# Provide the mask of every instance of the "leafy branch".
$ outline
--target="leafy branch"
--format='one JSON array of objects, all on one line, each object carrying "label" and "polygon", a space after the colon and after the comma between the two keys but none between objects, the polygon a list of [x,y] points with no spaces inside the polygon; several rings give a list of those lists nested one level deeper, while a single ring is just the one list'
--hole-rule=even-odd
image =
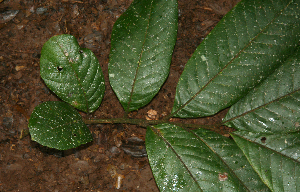
[{"label": "leafy branch", "polygon": [[[300,180],[300,106],[300,12],[298,0],[265,1],[253,0],[243,0],[230,11],[218,24],[199,46],[187,63],[177,85],[174,103],[171,113],[161,119],[150,120],[129,118],[128,113],[147,105],[159,91],[168,76],[172,54],[176,41],[178,13],[176,0],[140,0],[133,2],[126,12],[118,19],[114,25],[111,37],[111,49],[108,70],[109,82],[125,111],[124,118],[100,119],[83,119],[75,108],[86,113],[93,113],[100,105],[105,91],[104,78],[96,56],[89,50],[81,48],[74,37],[70,35],[54,36],[44,44],[41,56],[41,77],[52,91],[64,101],[46,102],[37,106],[32,113],[28,125],[32,140],[46,146],[62,150],[73,148],[85,143],[92,141],[92,136],[86,124],[119,123],[134,124],[147,129],[146,138],[146,149],[152,171],[160,191],[297,191]],[[212,125],[189,124],[185,119],[211,116],[226,108],[230,108],[222,122]],[[229,133],[230,137],[224,137],[219,130],[222,125],[236,130]]]}]

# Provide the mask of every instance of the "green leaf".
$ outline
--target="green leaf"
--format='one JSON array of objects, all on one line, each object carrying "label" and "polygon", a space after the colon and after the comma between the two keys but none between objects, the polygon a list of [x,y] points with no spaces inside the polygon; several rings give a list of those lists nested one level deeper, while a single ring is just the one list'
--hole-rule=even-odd
[{"label": "green leaf", "polygon": [[257,86],[238,102],[232,106],[223,121],[225,125],[232,127],[238,130],[232,136],[243,151],[252,166],[269,188],[273,191],[297,191],[299,188],[300,176],[298,172],[300,168],[300,124],[299,126],[300,118],[300,47],[285,62],[266,79]]},{"label": "green leaf", "polygon": [[59,97],[76,108],[85,112],[90,113],[96,110],[101,103],[105,91],[104,78],[102,71],[96,56],[89,49],[81,48],[80,47],[75,37],[65,34],[63,35],[55,36],[49,39],[44,45],[42,49],[40,63],[40,69],[41,77],[49,88]]},{"label": "green leaf", "polygon": [[299,191],[300,183],[300,164],[299,159],[295,160],[285,156],[276,151],[271,150],[260,145],[251,142],[238,136],[232,135],[232,136],[236,142],[243,151],[251,165],[259,175],[264,183],[273,191],[289,191],[287,192],[295,191]]},{"label": "green leaf", "polygon": [[300,120],[300,56],[300,46],[286,61],[265,80],[238,102],[232,106],[226,116],[223,120],[227,126],[233,127],[239,130],[246,130],[249,132],[277,133],[292,132],[298,131],[300,128],[299,124]]},{"label": "green leaf", "polygon": [[296,52],[279,68],[263,82],[242,99],[234,105],[231,108],[224,119],[224,124],[228,126],[233,127],[238,130],[235,134],[241,136],[261,145],[263,145],[281,154],[297,160],[300,156],[300,139],[299,141],[300,135],[300,84],[300,48],[298,48]]},{"label": "green leaf", "polygon": [[200,129],[193,132],[189,132],[177,126],[168,124],[163,124],[147,129],[146,140],[147,153],[154,177],[158,186],[161,191],[249,191],[269,191],[266,185],[260,179],[256,173],[251,167],[246,158],[236,144],[230,139],[222,136],[210,131]]},{"label": "green leaf", "polygon": [[[148,128],[146,140],[149,161],[158,186],[163,191],[173,191],[172,186],[176,186],[177,172],[181,175],[180,179],[189,182],[180,189],[184,191],[289,191],[298,191],[299,185],[300,133],[299,129],[300,111],[300,71],[299,30],[299,25],[294,19],[299,16],[299,8],[290,1],[283,11],[276,17],[244,47],[242,51],[236,55],[204,85],[203,89],[198,89],[199,93],[186,97],[190,100],[180,106],[181,98],[177,95],[189,95],[193,86],[202,81],[199,79],[206,76],[197,74],[202,66],[203,74],[213,72],[214,65],[206,56],[211,54],[214,47],[213,40],[208,40],[216,33],[223,33],[217,26],[214,32],[204,42],[205,46],[199,49],[207,50],[208,54],[203,56],[202,52],[196,52],[189,62],[179,82],[191,83],[178,85],[176,99],[173,110],[173,115],[181,117],[195,117],[214,114],[225,106],[229,106],[235,103],[224,119],[225,125],[233,127],[239,131],[232,134],[234,141],[211,132],[200,129],[193,131],[188,131],[178,127],[169,125],[159,125],[152,129]],[[216,179],[216,173],[223,175],[227,174],[229,184],[222,185],[221,181]],[[281,26],[291,28],[292,34],[288,30],[277,34],[276,27],[279,31]],[[266,11],[270,6],[266,0],[266,5],[256,3]],[[278,44],[266,43],[273,35]],[[235,8],[243,5],[243,10],[247,8],[245,4],[250,3],[244,1]],[[288,17],[292,19],[285,22],[281,17]],[[289,41],[291,37],[290,45],[279,47]],[[223,19],[223,23],[229,17],[235,10]],[[207,65],[195,64],[207,61]],[[176,103],[180,103],[178,108],[176,110]],[[204,97],[206,92],[210,97]],[[191,64],[194,56],[195,62]],[[204,177],[199,176],[200,171]],[[273,26],[273,30],[267,29]],[[224,61],[219,57],[218,61]],[[230,94],[229,98],[225,94]],[[250,61],[247,65],[246,60]],[[212,186],[216,188],[208,188]]]},{"label": "green leaf", "polygon": [[127,112],[137,109],[148,104],[157,93],[169,74],[169,70],[172,54],[176,40],[177,30],[177,0],[135,0],[127,10],[116,22],[114,25],[111,37],[111,47],[109,67],[109,79],[112,87],[123,107]]},{"label": "green leaf", "polygon": [[93,140],[92,136],[89,130],[84,123],[79,113],[72,107],[68,104],[63,102],[57,101],[49,101],[41,104],[36,107],[32,113],[28,125],[31,137],[32,140],[37,142],[45,146],[61,150],[65,150],[77,147],[83,144],[85,144]]},{"label": "green leaf", "polygon": [[299,3],[292,0],[273,1],[271,0],[261,1],[257,0],[249,1],[243,0],[223,18],[197,49],[187,64],[177,86],[175,100],[172,112],[172,116],[185,118],[206,116],[211,115],[235,103],[244,96],[280,66],[282,62],[288,60],[290,55],[295,51],[298,46],[300,38],[300,31],[299,18],[300,14]]}]

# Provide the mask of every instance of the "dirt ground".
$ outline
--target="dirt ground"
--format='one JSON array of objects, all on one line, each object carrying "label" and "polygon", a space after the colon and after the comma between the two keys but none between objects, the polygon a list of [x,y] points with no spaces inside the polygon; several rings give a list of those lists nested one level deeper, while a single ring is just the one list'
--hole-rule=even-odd
[{"label": "dirt ground", "polygon": [[[91,49],[97,57],[105,75],[106,93],[99,109],[89,117],[82,114],[85,118],[113,118],[122,117],[123,110],[111,88],[108,81],[108,66],[110,47],[110,36],[114,22],[130,5],[133,0],[90,0],[86,1],[76,0],[24,0],[0,0],[0,121],[0,191],[49,191],[53,192],[70,191],[158,191],[146,155],[144,143],[146,129],[131,125],[112,125],[108,124],[94,125],[88,125],[94,136],[94,141],[78,148],[65,151],[60,151],[44,147],[32,141],[29,136],[19,140],[22,131],[27,129],[28,120],[33,109],[41,102],[59,100],[45,85],[39,74],[39,59],[42,46],[51,36],[67,33],[75,36],[81,46]],[[169,114],[173,105],[176,85],[186,63],[196,48],[218,22],[239,0],[179,0],[179,22],[178,35],[169,76],[159,93],[150,104],[138,111],[130,114],[134,118],[145,118],[148,110],[155,109],[160,115]],[[226,110],[212,117],[199,119],[200,123],[211,124],[220,121]],[[121,186],[117,185],[117,177],[122,179]]]}]

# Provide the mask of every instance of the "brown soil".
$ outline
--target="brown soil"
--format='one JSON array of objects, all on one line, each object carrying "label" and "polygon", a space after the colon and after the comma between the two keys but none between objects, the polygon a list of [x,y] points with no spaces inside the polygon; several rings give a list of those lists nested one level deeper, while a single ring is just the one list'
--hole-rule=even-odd
[{"label": "brown soil", "polygon": [[[139,138],[145,140],[145,129],[132,125],[114,125],[106,124],[89,126],[94,136],[93,142],[75,149],[64,151],[60,151],[44,147],[32,141],[29,136],[19,140],[22,131],[27,129],[28,120],[33,109],[39,104],[46,101],[60,100],[45,86],[39,74],[39,59],[42,46],[52,36],[65,33],[74,35],[78,40],[81,46],[91,49],[98,58],[104,73],[106,82],[106,94],[99,109],[93,115],[85,118],[113,118],[122,117],[123,110],[111,88],[108,81],[108,63],[110,47],[110,36],[114,22],[130,5],[133,0],[90,0],[86,1],[66,0],[61,1],[57,0],[36,0],[20,1],[0,0],[0,115],[0,191],[154,191],[158,191],[147,159],[143,142],[137,142]],[[169,114],[173,105],[176,85],[186,63],[196,48],[204,38],[218,22],[239,0],[179,0],[179,29],[169,77],[159,93],[150,104],[138,111],[130,114],[137,118],[145,118],[148,110],[155,109],[160,115]],[[197,120],[207,124],[219,123],[226,110],[214,116]],[[116,184],[117,176],[122,177],[122,184],[118,190]],[[19,10],[16,16],[7,10]]]}]

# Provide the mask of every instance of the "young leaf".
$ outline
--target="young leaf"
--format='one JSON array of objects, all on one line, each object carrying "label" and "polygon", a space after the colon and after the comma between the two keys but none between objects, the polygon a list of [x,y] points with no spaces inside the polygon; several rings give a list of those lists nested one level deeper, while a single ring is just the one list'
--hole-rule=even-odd
[{"label": "young leaf", "polygon": [[172,112],[173,116],[185,118],[206,116],[211,115],[235,103],[268,76],[286,60],[294,52],[298,45],[300,38],[300,30],[299,19],[300,13],[299,4],[292,0],[278,1],[267,0],[262,2],[258,0],[249,1],[243,0],[223,18],[197,49],[187,64],[177,86],[175,100]]},{"label": "young leaf", "polygon": [[112,87],[123,107],[127,112],[137,109],[148,104],[157,93],[169,74],[169,68],[172,54],[176,40],[177,30],[177,0],[136,0],[131,5],[126,12],[121,15],[114,25],[111,37],[111,47],[109,67],[109,79]]},{"label": "young leaf", "polygon": [[180,127],[168,124],[162,124],[147,129],[146,140],[147,153],[154,177],[158,186],[161,191],[249,191],[269,191],[266,185],[260,179],[236,144],[230,139],[222,136],[210,131],[200,129],[193,132],[188,132]]},{"label": "young leaf", "polygon": [[85,144],[93,140],[92,136],[89,130],[84,123],[79,113],[72,107],[68,104],[63,102],[57,101],[49,101],[41,104],[36,107],[32,113],[28,125],[30,134],[32,140],[37,142],[45,146],[61,150],[65,150],[77,147],[83,144]]},{"label": "young leaf", "polygon": [[85,112],[90,113],[96,110],[101,103],[105,91],[104,78],[101,68],[97,59],[93,52],[88,49],[80,48],[76,38],[70,35],[65,34],[52,37],[45,43],[42,49],[40,63],[40,73],[42,78],[46,84],[56,95],[76,108]]}]

